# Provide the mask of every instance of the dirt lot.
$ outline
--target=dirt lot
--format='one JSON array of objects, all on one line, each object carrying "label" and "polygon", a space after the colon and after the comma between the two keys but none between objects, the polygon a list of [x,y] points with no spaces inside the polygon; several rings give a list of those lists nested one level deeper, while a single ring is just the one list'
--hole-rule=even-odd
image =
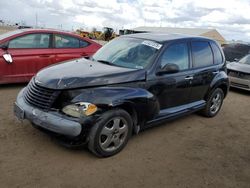
[{"label": "dirt lot", "polygon": [[0,26],[0,34],[7,33],[5,32],[11,31],[17,29],[15,27],[7,26]]},{"label": "dirt lot", "polygon": [[230,188],[250,188],[250,94],[236,90],[231,91],[225,101],[223,108],[217,117],[210,119],[205,118],[195,114],[167,123],[166,124],[143,132],[138,135],[133,137],[124,150],[119,154],[113,157],[105,159],[100,159],[95,157],[86,150],[71,150],[60,146],[51,140],[51,138],[35,129],[27,122],[21,123],[15,119],[12,113],[12,105],[18,92],[24,85],[14,85],[10,86],[2,86],[0,90],[0,115],[1,119],[0,128],[0,187],[63,187],[67,188],[74,187],[168,187],[173,188],[177,187],[200,188],[206,187],[217,188],[225,187]]}]

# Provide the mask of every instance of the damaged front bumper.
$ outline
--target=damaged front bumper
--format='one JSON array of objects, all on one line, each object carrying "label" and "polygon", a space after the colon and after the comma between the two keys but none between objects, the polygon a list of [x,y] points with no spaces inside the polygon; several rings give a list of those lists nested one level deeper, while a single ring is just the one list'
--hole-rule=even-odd
[{"label": "damaged front bumper", "polygon": [[67,136],[72,137],[76,137],[80,135],[82,131],[82,125],[78,122],[65,117],[66,116],[62,114],[55,111],[44,111],[34,107],[28,104],[24,99],[24,92],[25,88],[21,90],[17,97],[17,99],[14,105],[14,112],[15,116],[19,119],[26,119],[30,121],[36,125],[42,128],[58,134]]}]

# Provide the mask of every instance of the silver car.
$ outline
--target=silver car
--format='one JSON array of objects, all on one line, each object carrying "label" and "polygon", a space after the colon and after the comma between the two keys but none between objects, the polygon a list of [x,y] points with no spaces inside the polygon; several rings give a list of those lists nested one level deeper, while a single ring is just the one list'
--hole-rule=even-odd
[{"label": "silver car", "polygon": [[228,74],[230,82],[230,86],[232,87],[239,88],[241,89],[250,91],[250,54],[249,54],[245,56],[237,62],[234,62],[227,64]]}]

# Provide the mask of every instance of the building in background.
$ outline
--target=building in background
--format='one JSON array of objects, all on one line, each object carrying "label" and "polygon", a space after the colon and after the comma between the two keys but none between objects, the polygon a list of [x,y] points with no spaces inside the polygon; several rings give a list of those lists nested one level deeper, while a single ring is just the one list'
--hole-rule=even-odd
[{"label": "building in background", "polygon": [[149,27],[143,26],[145,27],[138,27],[130,30],[130,31],[134,31],[134,33],[148,32],[167,33],[176,33],[189,35],[200,36],[208,37],[213,39],[220,43],[221,45],[226,43],[226,41],[224,37],[215,29],[210,29],[192,28],[181,28],[163,27]]}]

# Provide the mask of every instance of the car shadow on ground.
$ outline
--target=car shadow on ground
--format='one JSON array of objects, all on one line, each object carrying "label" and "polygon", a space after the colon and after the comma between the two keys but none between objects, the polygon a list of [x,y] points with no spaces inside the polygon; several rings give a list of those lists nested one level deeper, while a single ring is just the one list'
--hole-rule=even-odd
[{"label": "car shadow on ground", "polygon": [[[178,122],[189,121],[195,116],[197,116],[199,117],[200,115],[193,113],[195,114],[192,114],[184,116],[178,118],[174,118],[169,120],[164,121],[147,128],[140,131],[139,134],[133,134],[131,138],[129,139],[131,140],[130,143],[133,143],[132,139],[133,141],[136,137],[137,138],[141,137],[141,139],[146,137],[150,135],[148,134],[155,134],[152,132],[159,132],[159,130],[167,129],[165,127],[171,128],[178,126],[180,126]],[[66,143],[62,140],[50,134],[48,134],[46,130],[43,130],[33,125],[33,128],[37,130],[34,130],[40,132],[39,134],[44,135],[49,138],[51,142],[50,144],[54,144],[54,146],[58,147],[66,152],[71,152],[74,154],[83,154],[87,156],[88,157],[93,158],[93,155],[89,152],[87,143],[80,146],[76,146],[72,147],[68,146],[69,143]]]},{"label": "car shadow on ground", "polygon": [[149,132],[153,131],[157,131],[156,132],[160,130],[173,128],[179,126],[185,121],[191,121],[192,118],[197,117],[204,117],[198,113],[200,112],[193,112],[195,113],[185,115],[178,117],[173,118],[164,120],[164,121],[154,124],[153,125],[141,130],[140,131],[138,135],[133,134],[132,139],[135,136],[143,136],[148,134],[152,134]]}]

